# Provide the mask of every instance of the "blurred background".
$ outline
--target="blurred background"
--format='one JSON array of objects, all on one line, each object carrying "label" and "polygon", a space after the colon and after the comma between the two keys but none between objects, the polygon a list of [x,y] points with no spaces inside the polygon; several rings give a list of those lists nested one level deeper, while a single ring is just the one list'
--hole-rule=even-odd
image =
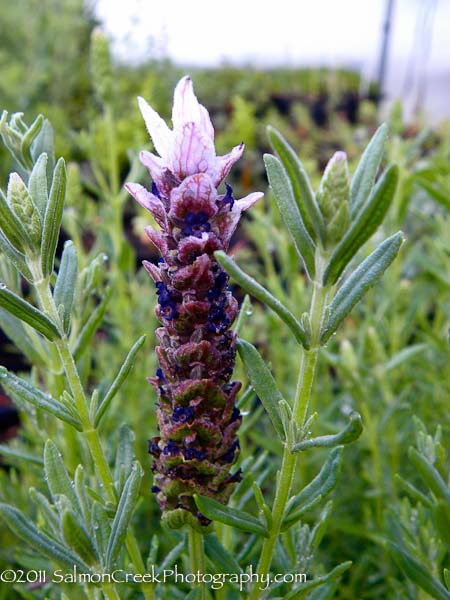
[{"label": "blurred background", "polygon": [[[2,3],[0,14],[0,107],[10,112],[1,125],[20,111],[27,126],[42,112],[54,129],[56,155],[65,157],[68,167],[68,189],[58,256],[66,239],[75,241],[81,266],[96,263],[92,296],[77,316],[82,324],[101,300],[108,281],[114,285],[114,298],[81,366],[88,385],[104,390],[137,336],[149,331],[148,349],[155,345],[154,289],[140,265],[143,258],[156,261],[159,254],[142,233],[151,217],[124,192],[123,182],[134,181],[149,185],[149,177],[138,161],[139,150],[152,147],[135,100],[139,94],[169,121],[174,85],[185,72],[192,75],[197,95],[212,115],[218,155],[244,140],[247,150],[228,178],[236,197],[260,189],[267,194],[243,219],[230,248],[238,263],[298,315],[306,304],[308,289],[299,273],[296,256],[267,187],[262,155],[271,151],[265,131],[268,123],[278,129],[300,156],[316,190],[327,162],[337,149],[347,152],[351,173],[381,120],[389,122],[390,134],[383,163],[397,162],[400,172],[398,191],[382,230],[384,238],[402,228],[408,240],[400,256],[324,351],[311,408],[320,412],[320,432],[333,433],[343,428],[352,409],[360,411],[367,429],[360,441],[348,450],[325,545],[316,559],[331,569],[343,556],[356,562],[338,590],[341,600],[368,599],[425,600],[416,573],[440,578],[450,552],[446,528],[435,524],[427,489],[406,455],[415,438],[448,482],[441,441],[450,439],[449,411],[450,381],[444,375],[449,365],[450,220],[450,0],[300,0],[207,2],[203,0],[152,2],[141,0],[18,0]],[[115,441],[124,417],[137,437],[135,446],[146,471],[145,491],[151,496],[146,439],[156,428],[153,393],[142,375],[156,372],[155,353],[143,351],[123,393],[127,411],[119,402],[104,435]],[[255,301],[242,335],[255,343],[272,367],[286,397],[293,395],[299,348],[273,315]],[[28,484],[42,485],[40,467],[23,469],[19,477],[6,479],[11,453],[0,464],[0,498],[19,506],[29,506]],[[258,456],[263,448],[275,456],[278,450],[255,398],[242,434],[242,447]],[[14,342],[13,328],[0,336],[2,363],[12,370],[30,371],[30,361]],[[419,564],[407,578],[395,565],[382,544],[383,536],[401,545]],[[17,442],[18,416],[6,397],[0,397],[0,439]],[[150,499],[139,508],[143,536],[159,526],[159,508]],[[46,428],[39,428],[40,439],[27,423],[20,425],[28,455],[36,454],[35,444],[47,438]],[[5,190],[9,172],[19,168],[0,144],[0,187]],[[301,481],[309,481],[318,472],[320,460],[309,454],[301,466]],[[0,560],[9,563],[16,540],[8,536],[0,545]],[[79,459],[70,452],[70,438],[59,437],[74,466]],[[408,499],[410,480],[422,490]],[[266,470],[268,494],[273,471]],[[246,381],[241,367],[236,378]]]}]

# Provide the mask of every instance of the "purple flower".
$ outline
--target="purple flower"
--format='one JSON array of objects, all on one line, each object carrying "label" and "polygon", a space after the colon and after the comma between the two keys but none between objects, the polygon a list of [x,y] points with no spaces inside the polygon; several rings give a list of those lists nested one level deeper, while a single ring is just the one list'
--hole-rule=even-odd
[{"label": "purple flower", "polygon": [[154,459],[154,490],[169,526],[179,526],[186,522],[199,526],[207,526],[208,520],[198,513],[193,498],[194,494],[207,495],[225,504],[241,474],[230,472],[239,454],[237,431],[241,422],[241,415],[234,402],[241,383],[230,381],[234,367],[236,335],[230,328],[237,314],[237,304],[228,287],[228,277],[214,258],[214,251],[227,249],[242,212],[262,197],[262,193],[253,193],[237,201],[228,183],[224,194],[220,194],[217,189],[245,148],[242,143],[225,156],[215,156],[214,132],[207,110],[197,102],[190,77],[184,77],[175,88],[171,131],[156,112],[140,97],[139,105],[158,156],[145,151],[139,156],[152,177],[151,193],[140,184],[128,183],[126,188],[135,199],[152,214],[160,229],[145,228],[147,235],[160,251],[161,257],[157,266],[144,260],[144,265],[156,284],[158,301],[156,313],[162,325],[156,332],[159,342],[156,351],[160,364],[156,376],[149,379],[158,392],[157,414],[160,436],[150,440],[149,450]]}]

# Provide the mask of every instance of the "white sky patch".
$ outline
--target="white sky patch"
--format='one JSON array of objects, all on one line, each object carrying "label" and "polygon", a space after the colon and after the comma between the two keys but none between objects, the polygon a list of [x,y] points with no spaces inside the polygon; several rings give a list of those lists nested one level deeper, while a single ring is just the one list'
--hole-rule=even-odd
[{"label": "white sky patch", "polygon": [[[380,48],[382,23],[387,0],[227,0],[219,3],[212,0],[128,0],[121,2],[114,0],[99,0],[97,13],[115,42],[115,51],[121,60],[135,62],[154,56],[167,55],[178,64],[192,66],[216,66],[225,62],[233,64],[250,64],[260,66],[300,66],[304,65],[349,66],[360,70],[368,77],[375,76]],[[430,95],[434,89],[450,88],[450,0],[396,0],[388,76],[388,88],[392,95],[404,95],[419,86],[426,86]],[[424,21],[424,15],[435,6],[435,16],[431,23],[432,43],[429,55],[426,60],[426,45],[420,35],[420,26]]]}]

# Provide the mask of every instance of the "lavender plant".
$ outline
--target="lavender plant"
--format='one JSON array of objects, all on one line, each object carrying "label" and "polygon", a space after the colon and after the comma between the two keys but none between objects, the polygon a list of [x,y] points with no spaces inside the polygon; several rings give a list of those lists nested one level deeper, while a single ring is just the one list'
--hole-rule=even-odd
[{"label": "lavender plant", "polygon": [[143,263],[156,284],[158,299],[156,313],[163,326],[156,331],[160,345],[156,349],[160,364],[156,376],[150,380],[158,392],[158,419],[160,435],[150,440],[150,453],[154,458],[154,490],[164,514],[163,518],[171,527],[178,527],[187,522],[195,527],[208,525],[210,521],[199,512],[194,501],[194,494],[211,497],[225,504],[239,478],[239,473],[230,474],[230,470],[239,455],[239,444],[236,434],[242,418],[234,402],[241,383],[230,381],[234,370],[236,335],[230,328],[237,314],[237,303],[228,288],[228,277],[214,257],[214,252],[227,249],[242,212],[254,204],[263,194],[255,193],[236,201],[231,188],[227,183],[226,194],[219,194],[217,188],[244,151],[243,144],[236,146],[228,155],[216,157],[214,147],[214,131],[206,109],[197,102],[190,77],[184,77],[175,89],[172,117],[174,129],[170,130],[156,112],[141,97],[138,102],[159,157],[145,151],[141,153],[141,160],[152,176],[152,193],[138,184],[127,184],[127,189],[139,203],[152,214],[162,231],[147,226],[146,233],[162,254],[157,267],[147,261]]},{"label": "lavender plant", "polygon": [[[150,441],[154,473],[153,490],[163,511],[163,522],[173,529],[188,524],[191,566],[202,571],[207,566],[238,573],[254,562],[261,576],[276,568],[291,575],[303,568],[311,577],[301,585],[275,584],[263,591],[258,584],[239,590],[235,585],[215,592],[215,598],[329,598],[350,562],[344,562],[328,572],[312,562],[330,519],[331,503],[325,505],[311,527],[304,522],[305,514],[328,498],[336,484],[344,446],[356,440],[362,432],[361,416],[353,412],[344,430],[314,437],[310,434],[318,417],[308,409],[321,349],[395,258],[404,239],[400,232],[386,239],[349,274],[351,261],[381,224],[393,198],[397,179],[396,167],[390,165],[375,182],[387,135],[384,125],[378,130],[350,181],[345,153],[339,152],[332,158],[315,194],[296,153],[276,131],[269,128],[269,138],[278,157],[266,154],[265,161],[271,189],[298,258],[298,277],[312,293],[309,310],[293,306],[284,293],[285,283],[274,272],[275,294],[250,277],[225,253],[242,212],[262,196],[258,192],[236,201],[228,184],[221,194],[218,188],[244,150],[241,144],[224,157],[215,157],[212,126],[205,108],[196,101],[189,78],[182,79],[175,91],[172,132],[144,100],[139,103],[159,157],[144,151],[140,158],[154,179],[151,193],[138,184],[127,184],[128,191],[152,214],[161,231],[147,227],[147,234],[162,254],[158,264],[144,263],[156,284],[158,300],[156,312],[162,326],[157,330],[159,369],[151,381],[157,392],[159,435]],[[41,514],[37,527],[16,507],[3,503],[0,511],[11,530],[48,561],[66,568],[75,564],[85,572],[107,572],[117,566],[141,574],[158,559],[157,545],[153,542],[146,566],[130,522],[139,497],[142,471],[133,454],[132,431],[122,427],[113,469],[104,449],[108,439],[100,439],[99,428],[130,371],[143,340],[139,338],[108,388],[89,390],[82,358],[107,306],[101,299],[92,318],[78,311],[83,302],[91,307],[102,283],[98,258],[79,271],[77,254],[82,250],[67,242],[56,273],[54,263],[65,192],[65,172],[61,160],[54,170],[50,125],[40,119],[29,129],[18,115],[8,123],[5,115],[2,121],[2,135],[20,165],[21,175],[12,176],[6,196],[1,200],[3,269],[7,286],[0,290],[1,307],[10,315],[5,321],[11,335],[38,366],[28,380],[2,369],[2,383],[24,411],[30,415],[36,429],[51,433],[43,459],[51,500],[36,490],[30,492]],[[299,348],[298,383],[294,398],[284,395],[257,348],[231,330],[238,308],[228,286],[228,275],[255,299],[268,307],[287,327]],[[274,426],[273,447],[282,447],[281,464],[275,477],[269,456],[240,458],[237,436],[243,410],[256,394]],[[329,452],[318,474],[307,484],[299,479],[300,457],[315,447]],[[142,583],[141,592],[148,598],[182,597],[176,587]],[[236,346],[251,385],[238,399],[239,384],[232,380]],[[159,568],[170,566],[183,551],[186,539],[175,530],[175,549]],[[105,581],[100,588],[106,598],[121,598],[118,585]],[[59,442],[69,436],[73,457],[59,456]],[[29,282],[32,304],[24,298],[17,272]],[[190,598],[209,597],[204,584],[190,593]],[[242,430],[255,424],[255,414],[244,418]],[[82,588],[87,597],[98,597],[98,589]],[[115,186],[117,217],[123,198]],[[44,381],[51,397],[39,390]],[[273,504],[269,499],[270,487],[274,488]]]}]

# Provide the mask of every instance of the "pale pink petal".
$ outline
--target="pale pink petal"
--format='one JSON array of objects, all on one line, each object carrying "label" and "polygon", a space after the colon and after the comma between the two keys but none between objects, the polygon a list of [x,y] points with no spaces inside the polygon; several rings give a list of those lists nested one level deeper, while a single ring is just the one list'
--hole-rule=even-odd
[{"label": "pale pink petal", "polygon": [[173,139],[173,132],[170,130],[165,122],[153,108],[149,106],[147,102],[142,97],[138,97],[138,103],[148,131],[150,135],[156,150],[161,157],[165,158],[169,157],[171,152]]},{"label": "pale pink petal", "polygon": [[152,179],[156,180],[160,180],[162,177],[164,169],[167,168],[167,164],[165,160],[145,150],[140,152],[140,160],[143,165],[149,170]]},{"label": "pale pink petal", "polygon": [[233,206],[232,210],[238,210],[242,212],[246,210],[252,206],[260,199],[265,195],[261,192],[254,192],[236,201]]},{"label": "pale pink petal", "polygon": [[155,282],[157,282],[161,281],[161,277],[160,270],[154,265],[148,261],[144,260],[143,263],[144,268],[145,268]]},{"label": "pale pink petal", "polygon": [[168,250],[168,245],[164,234],[156,230],[150,226],[146,226],[144,230],[146,234],[151,241],[160,251],[163,255],[167,254]]},{"label": "pale pink petal", "polygon": [[241,217],[242,212],[246,210],[258,201],[265,194],[258,192],[254,192],[245,197],[244,198],[234,202],[231,211],[227,210],[216,215],[214,222],[214,227],[217,231],[217,235],[223,242],[225,249],[226,249],[236,228]]},{"label": "pale pink petal", "polygon": [[163,204],[159,198],[147,190],[139,184],[133,183],[128,183],[124,186],[130,194],[134,197],[137,202],[152,214],[157,222],[161,227],[165,227],[167,224],[167,215]]},{"label": "pale pink petal", "polygon": [[217,211],[217,193],[212,181],[208,175],[201,173],[196,174],[186,178],[183,181],[177,188],[173,189],[170,198],[170,208],[169,217],[174,217],[183,220],[188,212],[198,213],[203,212],[207,214],[209,218],[215,215]]},{"label": "pale pink petal", "polygon": [[206,135],[210,137],[214,141],[214,129],[208,111],[204,106],[200,104],[199,106],[200,110],[200,123]]},{"label": "pale pink petal", "polygon": [[174,145],[173,149],[171,169],[174,174],[181,179],[196,173],[214,173],[215,167],[215,151],[213,141],[206,135],[203,132],[199,125],[192,122],[188,122],[175,131]]},{"label": "pale pink petal", "polygon": [[188,122],[198,123],[200,119],[199,103],[193,91],[193,86],[191,78],[188,76],[184,76],[178,83],[175,89],[174,94],[172,113],[172,121],[174,129],[181,127]]},{"label": "pale pink petal", "polygon": [[235,162],[240,159],[244,151],[245,147],[242,142],[240,145],[233,148],[227,155],[221,156],[216,157],[215,161],[215,165],[214,182],[217,187],[223,179],[227,176]]},{"label": "pale pink petal", "polygon": [[184,124],[191,122],[197,124],[202,130],[205,135],[213,139],[214,135],[213,127],[207,110],[198,101],[193,90],[192,79],[188,76],[184,76],[177,85],[175,90],[173,107],[172,112],[172,119],[174,130],[182,128]]}]

